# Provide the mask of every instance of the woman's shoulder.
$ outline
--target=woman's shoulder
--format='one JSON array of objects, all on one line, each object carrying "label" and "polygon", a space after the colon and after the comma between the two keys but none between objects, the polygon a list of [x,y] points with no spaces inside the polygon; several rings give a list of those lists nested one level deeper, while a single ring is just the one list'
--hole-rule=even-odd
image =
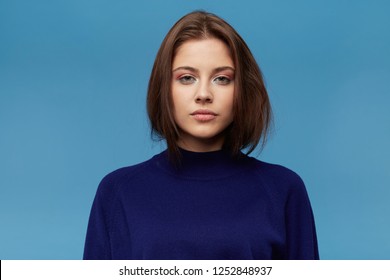
[{"label": "woman's shoulder", "polygon": [[282,202],[293,201],[307,205],[309,205],[308,194],[305,184],[300,175],[291,169],[282,165],[267,162],[252,158],[251,161],[252,171],[255,174],[256,180],[264,191],[270,195],[276,201]]},{"label": "woman's shoulder", "polygon": [[279,186],[294,187],[292,186],[300,187],[304,187],[304,183],[300,175],[299,175],[294,171],[288,167],[284,166],[284,165],[272,163],[261,160],[251,157],[250,156],[251,165],[254,171],[266,181],[271,182]]},{"label": "woman's shoulder", "polygon": [[152,162],[154,161],[157,155],[145,161],[132,165],[121,167],[114,170],[105,175],[102,179],[99,185],[99,191],[103,192],[107,191],[111,192],[120,189],[123,185],[127,185],[128,181],[140,180],[149,176],[153,173],[153,166]]}]

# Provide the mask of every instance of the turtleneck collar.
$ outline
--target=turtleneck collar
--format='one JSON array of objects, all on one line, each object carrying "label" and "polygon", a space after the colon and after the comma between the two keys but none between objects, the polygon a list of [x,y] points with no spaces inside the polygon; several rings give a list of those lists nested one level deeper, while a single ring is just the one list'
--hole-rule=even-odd
[{"label": "turtleneck collar", "polygon": [[245,162],[246,156],[240,157],[240,159],[233,158],[228,151],[222,150],[207,152],[194,152],[186,150],[180,148],[181,158],[180,164],[176,166],[168,159],[168,151],[166,150],[157,156],[157,165],[164,170],[176,176],[200,180],[205,180],[228,177],[242,170]]}]

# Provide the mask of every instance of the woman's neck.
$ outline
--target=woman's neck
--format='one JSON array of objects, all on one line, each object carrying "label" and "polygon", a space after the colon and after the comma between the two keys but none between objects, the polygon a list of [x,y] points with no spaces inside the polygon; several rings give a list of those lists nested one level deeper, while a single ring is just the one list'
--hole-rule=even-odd
[{"label": "woman's neck", "polygon": [[224,138],[218,137],[219,138],[205,139],[179,139],[177,143],[178,147],[185,150],[193,152],[209,152],[218,151],[222,149],[224,141]]}]

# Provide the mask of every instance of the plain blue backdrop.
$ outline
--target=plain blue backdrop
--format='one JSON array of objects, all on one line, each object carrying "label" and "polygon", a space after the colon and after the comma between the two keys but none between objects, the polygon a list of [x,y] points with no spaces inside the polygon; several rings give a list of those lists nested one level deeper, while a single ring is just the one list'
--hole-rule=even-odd
[{"label": "plain blue backdrop", "polygon": [[231,23],[247,42],[263,71],[275,113],[275,130],[263,152],[252,154],[260,159],[284,165],[299,173],[306,183],[316,219],[321,259],[390,259],[390,112],[390,1],[242,1],[174,1],[76,0],[61,1],[45,0],[0,0],[0,259],[81,259],[90,207],[98,184],[104,175],[115,169],[143,161],[165,148],[164,144],[151,141],[145,108],[146,92],[149,76],[157,50],[167,31],[181,16],[195,9],[204,9],[217,14]]}]

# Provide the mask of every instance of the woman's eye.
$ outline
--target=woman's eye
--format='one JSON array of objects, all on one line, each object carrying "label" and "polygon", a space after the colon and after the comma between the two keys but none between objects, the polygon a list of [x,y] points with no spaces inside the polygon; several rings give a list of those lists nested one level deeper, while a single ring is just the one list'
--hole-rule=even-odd
[{"label": "woman's eye", "polygon": [[191,84],[195,82],[196,80],[193,76],[187,75],[183,75],[185,76],[181,76],[178,80],[183,84]]},{"label": "woman's eye", "polygon": [[214,80],[215,83],[222,85],[228,85],[231,81],[231,79],[225,76],[218,76],[220,77],[216,77]]}]

